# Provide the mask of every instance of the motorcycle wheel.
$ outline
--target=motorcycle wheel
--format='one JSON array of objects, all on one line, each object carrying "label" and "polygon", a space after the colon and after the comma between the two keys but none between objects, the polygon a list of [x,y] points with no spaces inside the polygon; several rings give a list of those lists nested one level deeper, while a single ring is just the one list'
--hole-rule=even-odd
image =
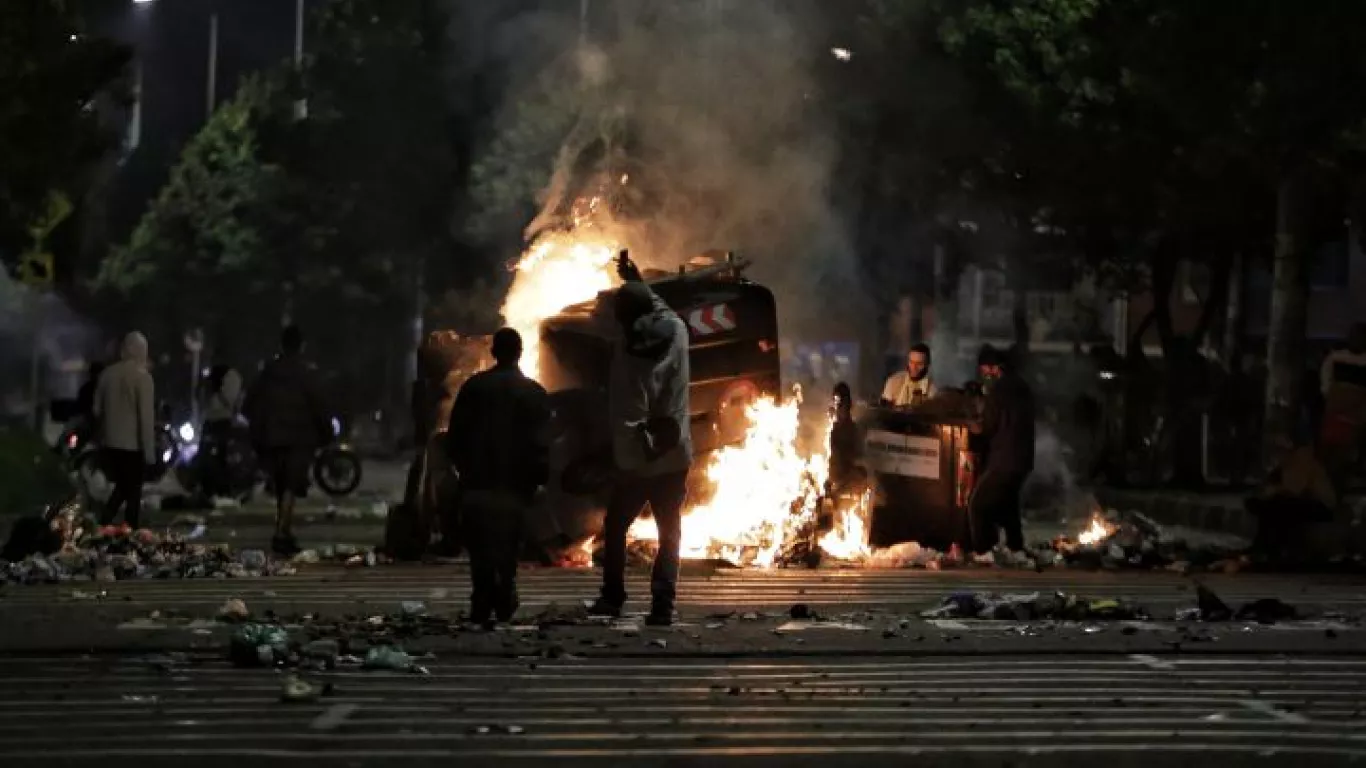
[{"label": "motorcycle wheel", "polygon": [[349,450],[335,447],[330,447],[322,450],[315,459],[313,465],[313,478],[318,487],[331,496],[338,497],[346,496],[354,492],[361,482],[362,470],[359,458]]}]

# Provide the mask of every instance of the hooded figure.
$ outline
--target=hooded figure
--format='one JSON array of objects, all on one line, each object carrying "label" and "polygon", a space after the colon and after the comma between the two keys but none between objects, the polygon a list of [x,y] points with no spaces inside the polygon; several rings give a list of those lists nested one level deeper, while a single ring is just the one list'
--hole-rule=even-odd
[{"label": "hooded figure", "polygon": [[682,319],[640,279],[639,273],[623,252],[618,268],[625,282],[614,297],[613,311],[623,334],[612,358],[610,378],[610,414],[615,464],[619,472],[608,506],[605,524],[604,582],[599,600],[590,610],[596,615],[619,616],[627,598],[624,582],[626,531],[648,503],[659,530],[659,548],[651,578],[652,607],[646,623],[663,626],[672,623],[681,544],[681,515],[693,451],[690,436],[688,334]]},{"label": "hooded figure", "polygon": [[156,464],[154,405],[155,401],[154,384],[148,368],[148,342],[142,334],[132,331],[123,340],[119,361],[104,370],[96,384],[92,407],[98,430],[105,473],[114,486],[101,522],[108,525],[122,511],[128,524],[136,529],[141,506],[141,491],[147,468]]}]

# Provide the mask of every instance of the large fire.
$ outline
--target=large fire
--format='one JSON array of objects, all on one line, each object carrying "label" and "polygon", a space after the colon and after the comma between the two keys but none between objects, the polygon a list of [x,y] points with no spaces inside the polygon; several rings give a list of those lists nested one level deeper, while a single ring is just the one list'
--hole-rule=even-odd
[{"label": "large fire", "polygon": [[[746,407],[747,431],[741,442],[714,452],[702,467],[709,495],[685,512],[682,548],[685,557],[723,559],[737,564],[771,566],[796,539],[812,533],[823,504],[832,512],[834,528],[820,536],[817,546],[828,555],[846,560],[862,559],[870,554],[866,545],[867,495],[842,504],[823,497],[828,471],[828,426],[810,441],[811,450],[800,450],[800,397],[782,403],[764,397]],[[549,233],[536,240],[515,266],[516,274],[502,309],[505,322],[528,340],[538,339],[540,322],[575,303],[587,301],[616,284],[612,261],[618,247],[607,239],[594,236],[589,227],[578,227],[574,231]],[[637,539],[658,539],[653,519],[641,519],[630,532]],[[534,378],[538,375],[537,356],[531,349],[522,362],[525,373]]]},{"label": "large fire", "polygon": [[[804,454],[800,448],[799,396],[780,404],[769,396],[758,400],[746,408],[747,428],[743,441],[710,454],[701,470],[711,494],[686,512],[681,550],[685,558],[721,559],[732,563],[765,567],[773,565],[799,538],[812,534],[823,504],[831,508],[833,527],[814,543],[826,554],[844,560],[860,559],[869,554],[866,544],[867,495],[842,505],[825,497],[829,425],[812,443],[816,449]],[[641,519],[631,528],[630,536],[639,540],[657,540],[657,529],[652,519]]]},{"label": "large fire", "polygon": [[[586,238],[579,234],[553,232],[542,236],[533,244],[514,267],[516,273],[501,310],[506,324],[518,331],[529,346],[539,337],[539,327],[542,320],[574,304],[591,300],[614,285],[613,258],[618,249],[605,239]],[[533,348],[523,358],[522,367],[525,374],[533,379],[538,377],[538,356]]]}]

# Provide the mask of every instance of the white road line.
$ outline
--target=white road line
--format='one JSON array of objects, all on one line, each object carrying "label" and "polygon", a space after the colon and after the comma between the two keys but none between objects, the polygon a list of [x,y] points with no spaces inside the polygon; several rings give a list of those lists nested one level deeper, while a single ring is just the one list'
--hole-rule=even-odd
[{"label": "white road line", "polygon": [[1168,671],[1175,670],[1176,666],[1172,662],[1163,661],[1152,655],[1140,654],[1133,654],[1128,657],[1134,661],[1155,670]]},{"label": "white road line", "polygon": [[331,731],[339,727],[361,707],[357,703],[341,703],[332,706],[316,717],[310,724],[310,728],[314,730]]},{"label": "white road line", "polygon": [[1249,699],[1240,701],[1240,705],[1246,709],[1268,716],[1280,722],[1294,724],[1307,724],[1311,721],[1303,716],[1283,710],[1266,701]]}]

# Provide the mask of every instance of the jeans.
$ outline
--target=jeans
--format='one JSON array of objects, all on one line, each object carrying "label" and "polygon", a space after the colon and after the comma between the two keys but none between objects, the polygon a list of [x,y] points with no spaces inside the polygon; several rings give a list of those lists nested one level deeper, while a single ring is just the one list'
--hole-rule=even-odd
[{"label": "jeans", "polygon": [[1024,546],[1020,503],[1022,490],[1027,474],[992,469],[989,465],[978,480],[970,498],[968,506],[972,530],[972,542],[975,553],[985,553],[991,551],[996,545],[999,539],[998,527],[1005,530],[1007,548],[1013,551],[1023,550]]},{"label": "jeans", "polygon": [[137,451],[106,448],[102,450],[101,458],[103,471],[108,479],[114,486],[100,521],[103,525],[111,524],[122,510],[126,523],[135,530],[138,526],[142,502],[142,491],[146,473],[146,467],[141,452]]},{"label": "jeans", "polygon": [[653,565],[651,580],[652,602],[656,610],[672,610],[675,601],[680,562],[681,512],[686,497],[688,472],[684,471],[656,476],[623,476],[616,483],[608,505],[605,523],[604,580],[601,595],[603,602],[619,606],[626,602],[625,575],[626,539],[628,529],[648,503],[657,525],[659,537],[659,550]]},{"label": "jeans", "polygon": [[516,578],[521,541],[522,520],[526,503],[522,496],[500,491],[470,490],[461,495],[465,541],[469,554],[472,586],[471,603],[471,618],[476,621],[486,621],[492,612],[502,621],[510,620],[518,605]]}]

